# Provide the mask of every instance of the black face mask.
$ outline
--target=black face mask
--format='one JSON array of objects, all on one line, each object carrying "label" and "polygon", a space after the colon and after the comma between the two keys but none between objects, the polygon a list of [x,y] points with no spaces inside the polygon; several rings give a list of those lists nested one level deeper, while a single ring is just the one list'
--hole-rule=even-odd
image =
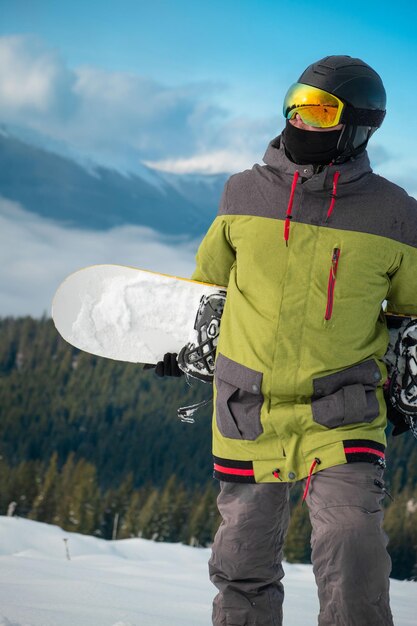
[{"label": "black face mask", "polygon": [[283,133],[284,146],[288,157],[295,163],[299,164],[326,165],[340,155],[337,145],[343,129],[331,131],[312,131],[300,129],[294,126],[287,120],[285,129]]}]

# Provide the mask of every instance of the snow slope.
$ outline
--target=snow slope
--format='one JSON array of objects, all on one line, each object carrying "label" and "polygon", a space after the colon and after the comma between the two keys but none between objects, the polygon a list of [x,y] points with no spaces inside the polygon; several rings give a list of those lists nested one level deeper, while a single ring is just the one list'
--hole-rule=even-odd
[{"label": "snow slope", "polygon": [[[208,549],[199,549],[177,544],[156,543],[141,539],[106,541],[92,537],[66,532],[57,527],[19,518],[0,517],[0,626],[210,626],[211,602],[214,592],[207,575]],[[285,626],[307,626],[317,624],[318,605],[311,566],[286,564],[286,595],[284,619]],[[416,624],[417,604],[417,584],[409,582],[392,581],[392,603],[396,626],[411,626]],[[70,561],[66,555],[66,544],[70,555]]]}]

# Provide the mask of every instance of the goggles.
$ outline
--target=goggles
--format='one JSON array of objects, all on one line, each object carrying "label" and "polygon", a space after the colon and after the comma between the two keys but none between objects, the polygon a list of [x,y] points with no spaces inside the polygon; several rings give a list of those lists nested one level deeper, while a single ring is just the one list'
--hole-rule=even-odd
[{"label": "goggles", "polygon": [[345,104],[337,97],[321,89],[301,83],[295,83],[289,89],[284,100],[283,111],[285,119],[291,119],[297,114],[299,114],[303,122],[308,125],[319,128],[327,128],[338,125],[341,121],[342,114],[345,108]]}]

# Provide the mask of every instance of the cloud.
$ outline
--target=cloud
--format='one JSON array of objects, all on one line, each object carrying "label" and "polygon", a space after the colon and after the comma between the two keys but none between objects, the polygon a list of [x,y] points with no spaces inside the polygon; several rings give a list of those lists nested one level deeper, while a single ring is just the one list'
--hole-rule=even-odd
[{"label": "cloud", "polygon": [[32,36],[7,36],[0,38],[0,112],[3,118],[20,121],[26,119],[28,115],[32,116],[33,121],[45,120],[51,117],[67,117],[77,103],[74,92],[75,76],[65,65],[56,51],[48,49],[36,38]]},{"label": "cloud", "polygon": [[0,37],[0,120],[6,124],[21,125],[71,147],[97,162],[133,172],[141,161],[153,162],[161,169],[173,168],[169,171],[207,172],[236,171],[236,164],[247,167],[261,157],[274,129],[274,120],[234,119],[226,108],[217,104],[228,88],[224,83],[204,82],[168,86],[150,78],[126,72],[112,72],[94,67],[69,68],[58,51],[47,46],[39,38],[22,36]]},{"label": "cloud", "polygon": [[232,149],[226,150],[215,151],[210,153],[209,152],[187,158],[172,159],[168,159],[157,161],[145,161],[144,164],[153,169],[180,174],[194,173],[213,174],[236,170],[242,170],[251,166],[253,162],[252,155],[247,152],[237,154]]},{"label": "cloud", "polygon": [[109,72],[92,67],[68,68],[56,51],[47,47],[39,40],[33,37],[14,36],[0,38],[0,115],[3,121],[23,125],[75,146],[100,162],[100,155],[107,163],[111,154],[123,155],[132,164],[144,158],[158,159],[167,155],[189,155],[198,149],[202,124],[207,126],[228,114],[210,101],[218,87],[207,83],[168,87],[146,77],[119,72]]},{"label": "cloud", "polygon": [[2,244],[0,248],[0,315],[28,315],[39,316],[46,312],[49,316],[52,297],[57,287],[68,274],[84,266],[103,263],[123,264],[185,277],[190,276],[194,268],[194,258],[199,242],[173,237],[165,237],[147,228],[131,226],[118,227],[104,232],[86,231],[63,227],[26,211],[17,204],[0,198],[0,231],[2,235]]},{"label": "cloud", "polygon": [[212,129],[204,144],[197,153],[185,158],[170,158],[152,161],[148,160],[143,161],[147,166],[157,170],[173,172],[179,174],[192,173],[214,174],[224,172],[234,172],[249,168],[256,162],[262,164],[262,158],[269,142],[273,137],[279,134],[281,129],[277,127],[276,119],[252,120],[241,118],[225,121],[219,128]]},{"label": "cloud", "polygon": [[76,92],[80,102],[80,106],[73,120],[72,139],[97,152],[122,151],[128,147],[138,160],[143,158],[154,159],[169,154],[181,155],[193,153],[199,145],[200,119],[206,125],[210,125],[218,118],[225,117],[226,113],[222,108],[204,102],[212,97],[214,86],[205,84],[174,87],[168,87],[148,78],[129,74],[107,72],[93,68],[78,68],[77,75]]}]

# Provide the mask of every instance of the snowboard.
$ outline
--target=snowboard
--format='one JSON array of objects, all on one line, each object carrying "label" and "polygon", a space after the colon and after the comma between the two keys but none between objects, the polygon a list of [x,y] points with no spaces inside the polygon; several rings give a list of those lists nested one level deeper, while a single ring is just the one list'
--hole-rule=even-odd
[{"label": "snowboard", "polygon": [[166,352],[179,353],[195,334],[194,325],[198,311],[210,295],[226,292],[226,288],[165,274],[119,265],[94,265],[79,270],[69,275],[56,290],[52,305],[52,316],[56,329],[67,342],[79,349],[98,356],[126,362],[156,364]]}]

